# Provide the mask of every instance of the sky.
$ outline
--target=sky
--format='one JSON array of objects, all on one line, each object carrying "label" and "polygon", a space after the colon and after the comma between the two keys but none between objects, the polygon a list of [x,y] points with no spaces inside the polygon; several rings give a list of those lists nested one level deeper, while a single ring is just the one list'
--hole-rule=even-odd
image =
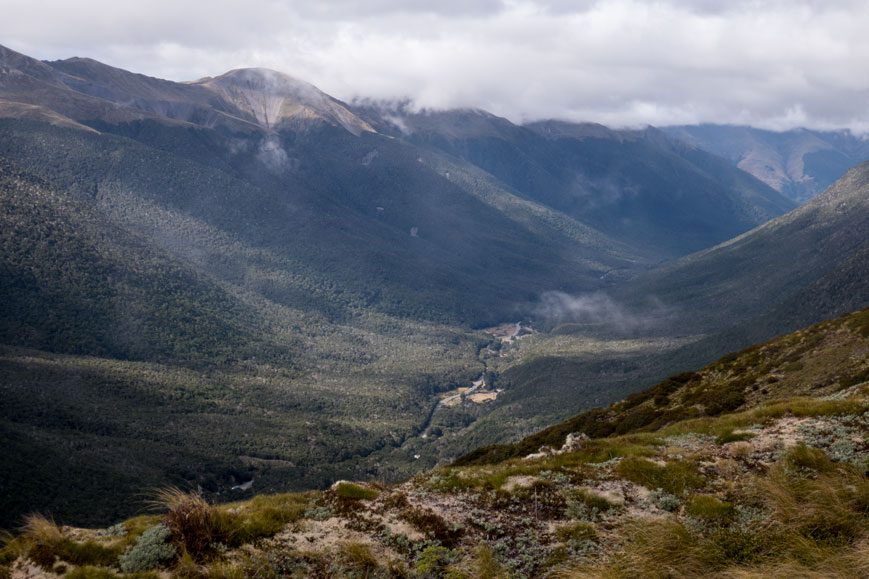
[{"label": "sky", "polygon": [[83,56],[135,72],[172,80],[191,80],[242,67],[268,67],[307,80],[338,99],[409,99],[418,107],[437,109],[461,107],[480,108],[520,123],[547,118],[597,122],[614,127],[708,123],[744,124],[775,130],[801,127],[869,132],[869,2],[862,0],[441,0],[158,0],[140,1],[0,0],[0,44],[44,61]]}]

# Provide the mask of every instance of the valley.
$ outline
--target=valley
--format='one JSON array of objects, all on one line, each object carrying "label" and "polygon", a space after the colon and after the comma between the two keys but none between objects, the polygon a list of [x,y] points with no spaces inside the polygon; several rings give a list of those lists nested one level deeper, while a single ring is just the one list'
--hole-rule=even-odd
[{"label": "valley", "polygon": [[142,494],[171,485],[200,491],[211,501],[241,500],[259,493],[323,490],[339,479],[395,483],[493,444],[506,446],[584,412],[616,402],[681,371],[697,369],[726,353],[867,306],[869,166],[859,165],[802,205],[718,156],[656,130],[614,130],[598,125],[545,121],[519,125],[481,110],[424,111],[386,103],[342,103],[302,80],[264,69],[243,69],[189,83],[166,82],[80,58],[45,63],[0,46],[0,384],[3,455],[0,473],[2,528],[11,528],[35,508],[67,524],[102,526],[143,512]]}]

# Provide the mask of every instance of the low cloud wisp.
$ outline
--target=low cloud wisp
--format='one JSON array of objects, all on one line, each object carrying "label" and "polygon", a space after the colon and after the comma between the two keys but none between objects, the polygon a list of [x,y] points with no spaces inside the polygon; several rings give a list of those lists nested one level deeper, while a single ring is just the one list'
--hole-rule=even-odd
[{"label": "low cloud wisp", "polygon": [[671,313],[668,308],[656,302],[649,310],[640,313],[631,310],[602,292],[577,295],[572,295],[559,291],[550,291],[542,294],[539,303],[534,311],[534,316],[548,326],[554,326],[565,323],[572,323],[594,326],[619,334],[634,334],[641,331],[655,329]]}]

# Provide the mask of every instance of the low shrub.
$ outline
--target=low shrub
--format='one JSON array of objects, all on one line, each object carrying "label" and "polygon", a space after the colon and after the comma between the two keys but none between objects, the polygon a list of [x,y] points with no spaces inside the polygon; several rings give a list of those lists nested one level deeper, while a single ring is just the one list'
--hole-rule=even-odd
[{"label": "low shrub", "polygon": [[90,566],[81,566],[69,572],[64,575],[65,579],[118,579],[118,575],[109,569],[104,567]]},{"label": "low shrub", "polygon": [[175,546],[167,542],[172,536],[172,532],[167,526],[160,524],[147,530],[139,536],[134,546],[127,552],[119,556],[118,560],[121,570],[125,573],[133,573],[149,571],[164,562],[174,557],[177,551]]},{"label": "low shrub", "polygon": [[399,517],[411,524],[416,529],[430,538],[438,541],[447,547],[451,547],[457,543],[462,534],[461,529],[452,527],[439,515],[430,509],[425,509],[414,507],[409,507],[399,513]]}]

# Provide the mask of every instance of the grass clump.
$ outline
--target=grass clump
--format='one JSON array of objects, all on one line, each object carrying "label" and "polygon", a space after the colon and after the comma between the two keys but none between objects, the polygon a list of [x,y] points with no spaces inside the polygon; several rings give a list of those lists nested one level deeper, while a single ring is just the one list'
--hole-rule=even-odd
[{"label": "grass clump", "polygon": [[365,577],[370,577],[378,569],[379,565],[377,559],[373,554],[369,544],[357,542],[348,542],[341,545],[339,550],[342,561],[357,575]]},{"label": "grass clump", "polygon": [[53,566],[57,558],[58,551],[66,540],[60,527],[51,519],[39,514],[35,513],[26,516],[22,528],[21,544],[14,546],[39,566],[47,570]]},{"label": "grass clump", "polygon": [[60,559],[78,566],[110,566],[114,564],[123,550],[123,546],[119,545],[107,547],[99,544],[93,541],[87,541],[83,543],[78,543],[70,540],[66,540],[58,547],[57,555]]},{"label": "grass clump", "polygon": [[172,537],[172,532],[166,525],[160,524],[147,530],[139,536],[133,548],[121,555],[118,560],[121,570],[125,573],[133,573],[149,571],[155,568],[162,563],[174,557],[177,551],[176,547],[167,541]]},{"label": "grass clump", "polygon": [[749,440],[755,436],[752,432],[734,432],[734,429],[728,429],[715,439],[715,443],[720,446],[729,443]]},{"label": "grass clump", "polygon": [[116,579],[119,577],[112,571],[104,567],[92,566],[81,566],[63,575],[67,579]]},{"label": "grass clump", "polygon": [[624,459],[616,467],[616,473],[621,477],[651,489],[661,489],[666,492],[675,495],[682,495],[686,489],[702,487],[705,478],[696,473],[694,465],[686,461],[672,461],[660,466],[646,459],[631,456]]},{"label": "grass clump", "polygon": [[685,507],[685,513],[693,517],[698,518],[713,522],[726,522],[732,519],[736,513],[735,507],[731,503],[722,501],[711,495],[694,495]]},{"label": "grass clump", "polygon": [[196,557],[202,557],[212,552],[217,543],[226,542],[230,533],[230,520],[222,515],[199,494],[185,492],[175,486],[155,492],[152,504],[167,511],[162,522],[171,532],[173,540],[178,547]]},{"label": "grass clump", "polygon": [[586,522],[578,522],[556,528],[556,537],[562,542],[586,540],[593,540],[597,535],[594,525]]},{"label": "grass clump", "polygon": [[334,489],[336,496],[346,499],[361,500],[372,500],[378,497],[380,493],[378,490],[347,482],[340,482]]},{"label": "grass clump", "polygon": [[219,517],[224,521],[220,524],[224,528],[225,540],[232,545],[238,545],[274,535],[290,523],[302,518],[309,506],[310,496],[306,493],[288,493],[275,495],[258,495],[248,502],[228,505],[219,509]]}]

